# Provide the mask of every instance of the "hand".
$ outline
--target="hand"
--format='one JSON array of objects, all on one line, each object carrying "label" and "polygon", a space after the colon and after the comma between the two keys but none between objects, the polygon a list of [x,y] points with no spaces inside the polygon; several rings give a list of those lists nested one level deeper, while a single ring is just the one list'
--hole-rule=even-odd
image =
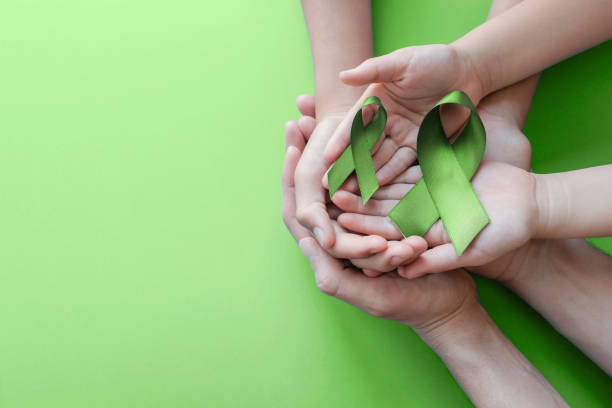
[{"label": "hand", "polygon": [[[530,166],[531,156],[531,148],[529,142],[521,130],[528,108],[528,103],[520,98],[527,88],[533,86],[533,80],[528,80],[488,96],[480,104],[478,110],[487,132],[487,142],[484,160],[497,161],[502,161],[523,169],[528,170]],[[352,180],[346,183],[343,190],[334,195],[333,202],[348,213],[339,216],[338,220],[341,226],[348,229],[355,228],[357,232],[379,234],[390,239],[396,239],[402,236],[397,228],[386,216],[391,209],[422,176],[419,166],[412,166],[386,185],[380,188],[365,208],[356,196],[348,193],[354,193],[358,191],[357,183]],[[506,268],[492,268],[490,277],[495,278],[503,273]],[[351,212],[369,215],[372,217],[361,217]],[[384,256],[383,252],[377,256]],[[370,276],[375,273],[370,271]]]},{"label": "hand", "polygon": [[[353,265],[363,269],[364,273],[369,276],[378,276],[381,271],[387,272],[395,269],[398,265],[413,260],[417,254],[423,251],[426,247],[425,241],[417,237],[387,242],[384,238],[377,236],[363,236],[350,233],[339,226],[336,220],[340,210],[332,204],[326,206],[336,238],[334,244],[327,250],[329,254],[338,259],[350,259]],[[315,105],[314,98],[310,95],[302,95],[297,98],[298,109],[304,116],[297,122],[290,121],[286,123],[287,146],[295,146],[300,152],[307,148],[306,141],[310,144],[312,140],[311,134],[315,128]],[[308,230],[300,226],[300,230],[304,233]],[[293,189],[297,190],[297,186],[291,184]],[[293,173],[285,176],[292,177]],[[290,222],[296,222],[293,218]]]},{"label": "hand", "polygon": [[[437,221],[424,237],[431,248],[423,253],[413,263],[397,268],[400,275],[409,278],[419,277],[425,274],[441,272],[460,267],[470,267],[484,265],[526,244],[535,232],[538,215],[534,175],[524,170],[503,163],[493,162],[483,162],[472,180],[473,187],[489,216],[491,221],[474,240],[462,255],[458,257],[441,221]],[[403,196],[410,186],[395,185],[383,190],[381,194],[386,194],[388,198],[372,203],[370,208],[359,207],[360,202],[357,196],[349,197],[349,193],[345,192],[334,202],[343,210],[354,214],[343,214],[338,217],[339,224],[350,230],[363,233],[376,233],[389,239],[396,239],[401,233],[388,217],[380,218],[398,202],[397,197]],[[363,215],[369,213],[374,215]]]},{"label": "hand", "polygon": [[[404,48],[383,56],[369,59],[354,69],[342,72],[340,78],[346,84],[354,86],[370,85],[357,103],[338,127],[325,149],[325,159],[330,162],[335,162],[348,145],[350,140],[350,128],[353,117],[366,97],[374,95],[380,98],[387,111],[388,117],[385,132],[386,136],[380,148],[373,156],[374,161],[381,161],[386,164],[378,171],[379,184],[384,185],[408,168],[416,160],[416,144],[418,129],[424,116],[432,107],[438,101],[450,91],[460,89],[468,93],[475,105],[482,98],[480,82],[468,59],[451,45],[428,45]],[[463,123],[467,117],[467,111],[449,105],[444,107],[445,128],[451,136]]]},{"label": "hand", "polygon": [[459,317],[465,318],[475,307],[479,307],[474,283],[466,272],[458,270],[443,274],[426,276],[418,279],[408,280],[401,278],[395,273],[389,273],[377,278],[369,278],[358,269],[344,267],[343,263],[329,254],[311,237],[309,230],[300,225],[295,216],[295,193],[292,181],[296,167],[301,155],[301,149],[306,143],[305,134],[301,132],[299,124],[289,124],[286,138],[287,150],[282,176],[283,198],[283,218],[288,228],[311,263],[318,287],[325,293],[336,297],[359,308],[372,315],[400,321],[413,327],[421,333],[432,331],[441,332],[440,328]]}]

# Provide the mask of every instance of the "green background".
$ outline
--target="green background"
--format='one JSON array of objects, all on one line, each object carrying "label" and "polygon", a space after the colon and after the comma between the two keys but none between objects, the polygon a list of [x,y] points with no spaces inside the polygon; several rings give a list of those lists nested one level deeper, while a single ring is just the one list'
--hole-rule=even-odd
[{"label": "green background", "polygon": [[[309,45],[298,1],[267,2],[180,0],[1,0],[0,15],[0,407],[294,407],[467,406],[471,404],[441,362],[407,326],[374,318],[318,292],[310,269],[281,221],[280,181],[285,120],[297,118],[295,95],[313,90]],[[526,130],[533,143],[535,171],[555,171],[611,162],[612,156],[612,116],[610,112],[612,43],[607,43],[548,70],[543,77]],[[500,327],[574,407],[600,407],[612,402],[612,381],[525,304],[494,283],[478,279],[482,301]],[[384,53],[406,45],[451,41],[486,19],[487,1],[387,1],[374,2],[373,15],[376,53]]]}]

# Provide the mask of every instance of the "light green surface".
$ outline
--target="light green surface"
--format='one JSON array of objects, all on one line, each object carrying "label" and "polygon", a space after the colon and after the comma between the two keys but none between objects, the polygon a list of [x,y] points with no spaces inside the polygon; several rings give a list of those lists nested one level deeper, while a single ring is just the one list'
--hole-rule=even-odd
[{"label": "light green surface", "polygon": [[[282,224],[280,217],[280,169],[283,158],[283,122],[296,116],[294,96],[312,90],[312,72],[306,34],[298,1],[263,2],[178,0],[150,1],[2,0],[0,10],[0,406],[8,408],[51,407],[292,407],[469,406],[469,402],[435,355],[407,327],[374,318],[317,292],[310,269]],[[612,45],[607,44],[545,73],[527,129],[534,143],[535,170],[556,170],[612,161],[612,117],[610,113]],[[519,301],[493,283],[479,279],[482,300],[501,327],[575,407],[599,407],[612,400],[612,381]],[[374,29],[378,54],[409,44],[450,41],[484,19],[488,1],[443,1],[409,2],[388,0],[374,3]],[[584,105],[581,109],[556,97],[561,87]]]}]

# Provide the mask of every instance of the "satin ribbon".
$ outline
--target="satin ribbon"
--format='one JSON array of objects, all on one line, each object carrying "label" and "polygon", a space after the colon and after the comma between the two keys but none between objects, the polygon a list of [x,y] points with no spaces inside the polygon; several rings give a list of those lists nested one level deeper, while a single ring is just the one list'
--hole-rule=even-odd
[{"label": "satin ribbon", "polygon": [[[468,96],[463,91],[453,91],[440,100],[426,115],[420,127],[417,142],[417,154],[423,177],[400,201],[391,211],[388,216],[399,228],[404,236],[424,235],[440,217],[459,257],[475,237],[490,221],[488,216],[471,185],[470,180],[476,171],[484,153],[486,142],[486,133],[480,117]],[[443,129],[440,117],[440,107],[445,104],[458,104],[470,109],[470,118],[457,140],[451,146]]]},{"label": "satin ribbon", "polygon": [[[328,173],[328,180],[330,197],[332,197],[350,175],[355,171],[357,178],[363,203],[367,202],[379,187],[374,166],[371,157],[371,150],[381,136],[386,126],[387,114],[379,98],[375,96],[370,96],[363,103],[360,109],[355,116],[352,124],[351,131],[350,144],[333,166]],[[363,122],[362,111],[365,106],[372,104],[380,106],[370,122],[365,127]]]}]

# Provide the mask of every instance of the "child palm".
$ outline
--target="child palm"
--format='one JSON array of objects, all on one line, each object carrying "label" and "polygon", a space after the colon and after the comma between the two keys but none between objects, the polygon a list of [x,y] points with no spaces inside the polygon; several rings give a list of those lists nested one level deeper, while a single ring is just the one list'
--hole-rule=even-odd
[{"label": "child palm", "polygon": [[[372,96],[379,96],[388,114],[387,125],[385,131],[386,137],[373,156],[374,162],[387,163],[377,172],[382,184],[390,181],[416,161],[416,144],[418,129],[423,118],[433,105],[449,92],[458,88],[469,94],[475,104],[480,100],[480,85],[468,61],[450,45],[428,45],[423,46],[404,48],[383,56],[367,60],[354,69],[341,73],[341,80],[348,85],[359,86],[371,84],[351,111],[345,118],[332,137],[325,150],[325,159],[331,162],[335,161],[349,144],[352,119],[365,98]],[[444,107],[450,113],[445,116],[445,127],[451,135],[463,124],[467,111]]]},{"label": "child palm", "polygon": [[[423,253],[412,263],[399,267],[399,273],[403,276],[413,278],[429,273],[441,272],[460,267],[478,266],[486,264],[513,250],[522,246],[532,237],[537,215],[537,208],[535,198],[535,180],[532,174],[524,170],[504,163],[484,161],[472,180],[473,187],[490,217],[491,221],[472,242],[462,256],[458,257],[441,221],[437,221],[424,237],[431,248]],[[345,191],[339,192],[334,198],[334,203],[345,212],[338,217],[338,223],[346,229],[361,233],[377,234],[388,239],[398,239],[402,234],[391,220],[385,216],[388,212],[409,189],[411,184],[399,183],[383,187],[366,206],[362,205],[358,196]],[[414,174],[403,176],[413,182],[418,178],[418,169],[411,169]]]}]

